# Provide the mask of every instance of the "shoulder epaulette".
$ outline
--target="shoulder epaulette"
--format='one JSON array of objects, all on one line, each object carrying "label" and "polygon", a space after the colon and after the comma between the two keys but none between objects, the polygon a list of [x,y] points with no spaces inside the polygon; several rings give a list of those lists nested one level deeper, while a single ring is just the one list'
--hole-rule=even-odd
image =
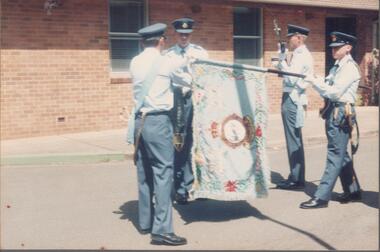
[{"label": "shoulder epaulette", "polygon": [[164,56],[165,55],[175,50],[175,47],[172,47],[168,49],[163,51]]},{"label": "shoulder epaulette", "polygon": [[353,63],[354,65],[358,70],[360,73],[360,67],[359,66],[354,59],[349,59],[347,62]]},{"label": "shoulder epaulette", "polygon": [[193,47],[200,50],[204,50],[201,46],[193,44]]}]

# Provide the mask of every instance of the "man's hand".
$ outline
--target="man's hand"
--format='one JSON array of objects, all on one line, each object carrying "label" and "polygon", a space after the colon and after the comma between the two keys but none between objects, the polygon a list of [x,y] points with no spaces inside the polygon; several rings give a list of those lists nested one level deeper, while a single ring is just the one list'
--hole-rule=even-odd
[{"label": "man's hand", "polygon": [[186,56],[186,60],[188,65],[189,65],[193,64],[196,60],[196,58],[192,56]]},{"label": "man's hand", "polygon": [[323,85],[324,85],[324,79],[325,78],[314,75],[310,75],[312,74],[308,75],[304,78],[305,83],[306,82],[312,84],[312,85],[317,87]]},{"label": "man's hand", "polygon": [[279,55],[279,61],[281,61],[285,60],[287,55],[288,49],[286,48],[284,43],[279,43],[277,44],[278,50],[279,51],[277,51]]},{"label": "man's hand", "polygon": [[310,83],[310,84],[314,84],[316,82],[317,76],[313,75],[314,74],[311,74],[307,75],[304,79],[304,81]]}]

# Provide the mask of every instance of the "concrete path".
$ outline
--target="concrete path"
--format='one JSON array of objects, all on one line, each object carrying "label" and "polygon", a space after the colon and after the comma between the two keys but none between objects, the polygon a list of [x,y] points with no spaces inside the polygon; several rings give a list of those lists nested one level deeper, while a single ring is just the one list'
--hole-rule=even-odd
[{"label": "concrete path", "polygon": [[[1,149],[1,164],[5,165],[48,164],[77,163],[88,163],[130,159],[133,152],[133,147],[125,143],[126,129],[111,130],[94,132],[88,132],[40,137],[1,141],[0,145]],[[309,111],[305,123],[303,130],[303,138],[305,146],[327,142],[324,130],[324,121],[318,115],[318,111]],[[361,137],[374,136],[378,136],[379,124],[379,112],[378,107],[357,107],[357,113]],[[268,150],[277,150],[286,148],[281,116],[280,114],[270,114],[268,119],[267,138],[267,146]]]}]

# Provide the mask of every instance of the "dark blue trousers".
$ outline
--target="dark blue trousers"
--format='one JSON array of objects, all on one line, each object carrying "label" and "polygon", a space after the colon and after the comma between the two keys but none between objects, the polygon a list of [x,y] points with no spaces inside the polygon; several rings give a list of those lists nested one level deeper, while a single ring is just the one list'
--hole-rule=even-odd
[{"label": "dark blue trousers", "polygon": [[[360,190],[359,182],[354,171],[353,162],[347,150],[347,145],[348,145],[350,129],[345,121],[344,106],[340,106],[336,107],[331,107],[329,111],[327,111],[328,115],[325,122],[326,135],[328,140],[327,151],[327,157],[325,170],[317,190],[314,195],[314,196],[327,201],[331,199],[331,195],[337,179],[339,176],[342,184],[343,191],[352,193]],[[354,108],[352,108],[352,112],[355,113]],[[337,109],[337,113],[333,111]]]},{"label": "dark blue trousers", "polygon": [[291,99],[288,93],[283,93],[282,100],[282,104],[281,111],[287,148],[288,158],[290,169],[290,173],[288,177],[288,180],[299,183],[305,183],[305,165],[304,150],[302,138],[302,133],[301,128],[295,128],[296,123],[297,107],[295,103]]},{"label": "dark blue trousers", "polygon": [[184,105],[185,125],[186,125],[184,134],[184,144],[183,149],[179,152],[175,151],[174,165],[175,169],[175,182],[174,184],[176,193],[183,195],[187,195],[188,191],[191,189],[194,178],[192,170],[191,161],[191,150],[193,142],[192,125],[193,113],[193,109],[192,100],[191,96],[185,97]]},{"label": "dark blue trousers", "polygon": [[[152,234],[173,233],[172,216],[172,208],[171,193],[173,182],[173,172],[174,148],[172,143],[173,133],[173,129],[169,113],[166,114],[152,115],[147,115],[143,126],[138,146],[136,163],[138,180],[138,197],[139,195],[138,209],[139,225],[141,229],[145,229],[152,228]],[[136,119],[136,124],[135,137],[137,131],[141,128],[142,118],[138,116]],[[152,198],[155,197],[154,204]]]}]

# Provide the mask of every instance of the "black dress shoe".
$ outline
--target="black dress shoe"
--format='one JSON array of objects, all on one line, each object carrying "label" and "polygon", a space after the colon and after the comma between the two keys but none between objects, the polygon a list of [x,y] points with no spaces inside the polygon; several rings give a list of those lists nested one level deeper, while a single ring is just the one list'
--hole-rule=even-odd
[{"label": "black dress shoe", "polygon": [[346,192],[339,195],[336,199],[336,200],[342,204],[345,204],[351,202],[358,202],[362,200],[361,193],[362,192],[358,191],[353,193]]},{"label": "black dress shoe", "polygon": [[328,201],[322,200],[318,198],[313,198],[309,200],[300,204],[300,208],[305,209],[309,209],[324,208],[328,206]]},{"label": "black dress shoe", "polygon": [[206,201],[210,199],[206,198],[197,198],[194,200],[201,201]]},{"label": "black dress shoe", "polygon": [[187,195],[179,194],[177,193],[175,196],[175,200],[177,204],[184,205],[188,204],[188,199]]},{"label": "black dress shoe", "polygon": [[276,187],[277,189],[290,190],[298,190],[303,189],[305,188],[305,184],[300,182],[295,182],[287,180],[280,182]]},{"label": "black dress shoe", "polygon": [[139,229],[139,233],[143,235],[148,234],[151,232],[151,228],[147,228],[149,229]]},{"label": "black dress shoe", "polygon": [[183,245],[187,244],[187,240],[185,238],[181,237],[178,236],[173,233],[168,233],[166,234],[152,234],[151,237],[151,243],[157,245],[171,245],[175,246],[179,245]]}]

